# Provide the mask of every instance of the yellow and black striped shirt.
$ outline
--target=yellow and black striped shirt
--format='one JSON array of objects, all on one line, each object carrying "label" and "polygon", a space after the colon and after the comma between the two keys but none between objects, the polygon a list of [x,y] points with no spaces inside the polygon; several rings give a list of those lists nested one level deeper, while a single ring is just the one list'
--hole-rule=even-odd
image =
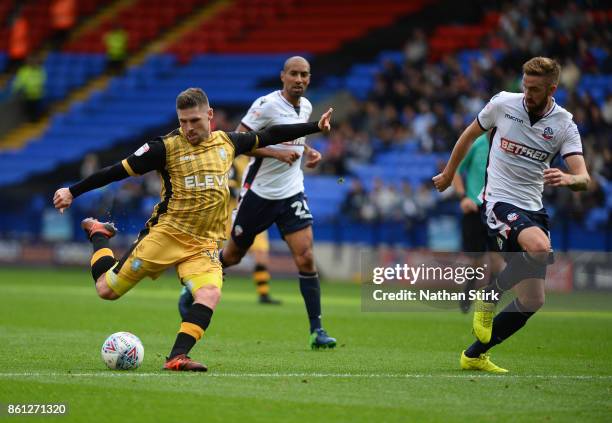
[{"label": "yellow and black striped shirt", "polygon": [[[144,145],[137,151],[122,162],[124,169],[132,176],[155,170],[159,173],[162,183],[160,201],[155,207],[151,217],[146,224],[147,229],[157,225],[166,225],[200,239],[220,240],[225,239],[226,233],[225,228],[228,217],[229,187],[229,175],[235,155],[244,152],[244,143],[238,143],[243,151],[237,151],[237,141],[243,134],[214,131],[208,139],[197,145],[190,144],[178,129],[165,136]],[[249,142],[245,144],[252,148],[256,148],[257,141],[255,136],[251,133]]]},{"label": "yellow and black striped shirt", "polygon": [[235,156],[262,147],[301,137],[320,131],[316,121],[302,124],[275,125],[257,132],[230,132],[216,131],[198,145],[191,145],[178,129],[167,135],[145,144],[134,153],[120,163],[104,168],[69,187],[70,191],[74,198],[84,193],[130,176],[141,175],[154,170],[158,172],[162,181],[161,201],[155,206],[152,216],[146,223],[147,228],[157,225],[164,225],[199,239],[218,241],[225,239],[225,226],[228,214],[229,186],[228,182],[230,169]]}]

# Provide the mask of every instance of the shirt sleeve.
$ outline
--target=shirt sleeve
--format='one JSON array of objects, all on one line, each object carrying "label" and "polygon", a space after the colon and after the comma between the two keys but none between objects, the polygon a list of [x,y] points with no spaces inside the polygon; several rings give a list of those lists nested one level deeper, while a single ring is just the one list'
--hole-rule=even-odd
[{"label": "shirt sleeve", "polygon": [[143,174],[154,169],[162,169],[165,165],[165,149],[162,139],[143,144],[134,154],[114,165],[106,167],[98,171],[86,178],[69,187],[70,191],[75,198],[84,193],[106,185],[112,182],[118,181],[128,177]]},{"label": "shirt sleeve", "polygon": [[121,162],[127,173],[131,176],[141,175],[153,170],[160,170],[164,168],[166,163],[165,152],[165,146],[163,140],[160,138],[153,141],[148,142],[143,145],[135,152]]},{"label": "shirt sleeve", "polygon": [[259,140],[256,132],[251,131],[249,132],[230,132],[226,134],[234,146],[235,152],[235,156],[249,152],[250,152],[258,148]]},{"label": "shirt sleeve", "polygon": [[255,101],[240,122],[251,131],[257,131],[270,125],[271,121],[271,116],[272,102],[268,101],[265,97],[260,97]]},{"label": "shirt sleeve", "polygon": [[500,105],[503,95],[502,91],[491,98],[490,100],[477,116],[477,121],[479,125],[483,131],[487,131],[492,128],[496,126],[495,122],[496,122],[499,112]]},{"label": "shirt sleeve", "polygon": [[579,132],[575,123],[571,122],[567,127],[565,132],[563,141],[560,148],[560,154],[562,157],[564,159],[569,156],[578,154],[582,156],[583,152],[581,138]]}]

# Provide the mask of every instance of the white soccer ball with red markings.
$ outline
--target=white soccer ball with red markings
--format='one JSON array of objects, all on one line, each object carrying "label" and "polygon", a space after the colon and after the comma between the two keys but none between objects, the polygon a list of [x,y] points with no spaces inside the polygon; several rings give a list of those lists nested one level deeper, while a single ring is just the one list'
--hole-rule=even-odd
[{"label": "white soccer ball with red markings", "polygon": [[142,364],[144,356],[144,348],[142,343],[136,335],[128,332],[117,332],[109,336],[104,342],[101,349],[101,357],[107,367],[113,370],[132,370],[137,368]]}]

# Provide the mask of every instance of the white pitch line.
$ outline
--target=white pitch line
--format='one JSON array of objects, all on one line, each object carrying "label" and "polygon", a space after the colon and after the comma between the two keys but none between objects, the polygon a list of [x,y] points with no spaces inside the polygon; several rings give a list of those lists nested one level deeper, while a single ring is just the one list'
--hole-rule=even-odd
[{"label": "white pitch line", "polygon": [[[416,379],[434,379],[439,378],[443,379],[506,378],[529,379],[573,379],[596,380],[608,380],[612,379],[612,375],[516,375],[506,374],[502,375],[490,374],[444,374],[440,375],[428,374],[375,374],[310,373],[212,373],[206,373],[204,377],[225,378],[344,378],[348,379],[352,378],[356,379],[361,378],[378,378],[382,379],[387,378]],[[7,373],[0,373],[0,378],[33,377],[104,377],[110,378],[117,377],[167,377],[176,376],[177,374],[173,372],[153,373],[154,372],[144,373],[125,371],[105,371],[94,373],[65,373],[53,372],[49,373],[39,372]]]}]

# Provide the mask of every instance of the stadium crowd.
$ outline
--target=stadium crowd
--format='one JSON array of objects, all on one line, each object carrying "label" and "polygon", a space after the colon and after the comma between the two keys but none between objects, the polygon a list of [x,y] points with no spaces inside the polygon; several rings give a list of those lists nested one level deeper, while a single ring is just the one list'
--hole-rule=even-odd
[{"label": "stadium crowd", "polygon": [[[404,62],[399,64],[387,59],[376,76],[373,88],[364,102],[354,101],[347,118],[326,144],[321,172],[342,175],[350,174],[352,163],[366,163],[376,159],[376,155],[405,144],[416,144],[421,152],[449,152],[463,129],[470,123],[492,95],[500,91],[520,92],[521,76],[515,72],[528,58],[539,55],[554,56],[562,65],[561,83],[556,97],[573,115],[582,137],[587,164],[594,182],[588,192],[580,194],[562,190],[546,190],[546,198],[554,218],[582,221],[590,210],[605,205],[605,194],[602,188],[612,177],[612,90],[596,97],[580,87],[579,80],[586,75],[612,75],[612,56],[610,52],[612,32],[605,22],[598,22],[576,2],[567,3],[567,7],[551,13],[543,2],[522,1],[516,4],[508,2],[502,7],[498,29],[483,39],[481,53],[471,60],[467,69],[461,66],[458,54],[447,56],[437,62],[428,61],[428,37],[422,29],[416,29],[404,49]],[[389,219],[417,217],[448,198],[434,194],[431,186],[412,187],[405,181],[399,190],[378,180],[370,193],[365,192],[361,184],[355,184],[344,203],[346,210],[357,207],[350,215],[357,220]],[[602,216],[600,224],[610,221]]]},{"label": "stadium crowd", "polygon": [[[385,60],[375,77],[373,87],[364,101],[353,99],[347,106],[347,117],[335,124],[335,131],[326,139],[316,145],[323,153],[323,161],[314,172],[342,176],[352,176],[355,165],[375,163],[378,155],[410,145],[417,152],[423,154],[434,153],[442,156],[449,153],[461,132],[484,106],[492,95],[502,90],[516,92],[521,91],[521,76],[517,71],[528,58],[539,55],[553,56],[562,64],[561,82],[555,99],[572,113],[582,136],[585,157],[593,182],[587,193],[575,193],[568,190],[545,189],[546,204],[553,220],[564,225],[568,220],[585,223],[593,228],[610,224],[609,211],[588,220],[590,211],[606,205],[605,187],[612,178],[612,91],[593,93],[579,84],[582,78],[594,75],[612,75],[612,31],[605,20],[599,20],[577,1],[553,9],[550,2],[525,0],[518,2],[507,2],[500,8],[498,27],[482,39],[479,53],[470,55],[467,65],[460,50],[433,62],[426,29],[416,28],[403,49],[403,62]],[[459,210],[453,193],[438,194],[428,180],[417,184],[409,181],[389,181],[379,178],[364,182],[354,178],[339,211],[353,221],[370,222],[402,221],[409,227],[440,211]],[[102,203],[105,208],[128,215],[146,210],[158,198],[159,188],[155,178],[145,178],[123,185],[117,195],[107,195]],[[231,131],[238,123],[220,109],[216,109],[215,128]],[[554,166],[564,166],[558,158]]]}]

